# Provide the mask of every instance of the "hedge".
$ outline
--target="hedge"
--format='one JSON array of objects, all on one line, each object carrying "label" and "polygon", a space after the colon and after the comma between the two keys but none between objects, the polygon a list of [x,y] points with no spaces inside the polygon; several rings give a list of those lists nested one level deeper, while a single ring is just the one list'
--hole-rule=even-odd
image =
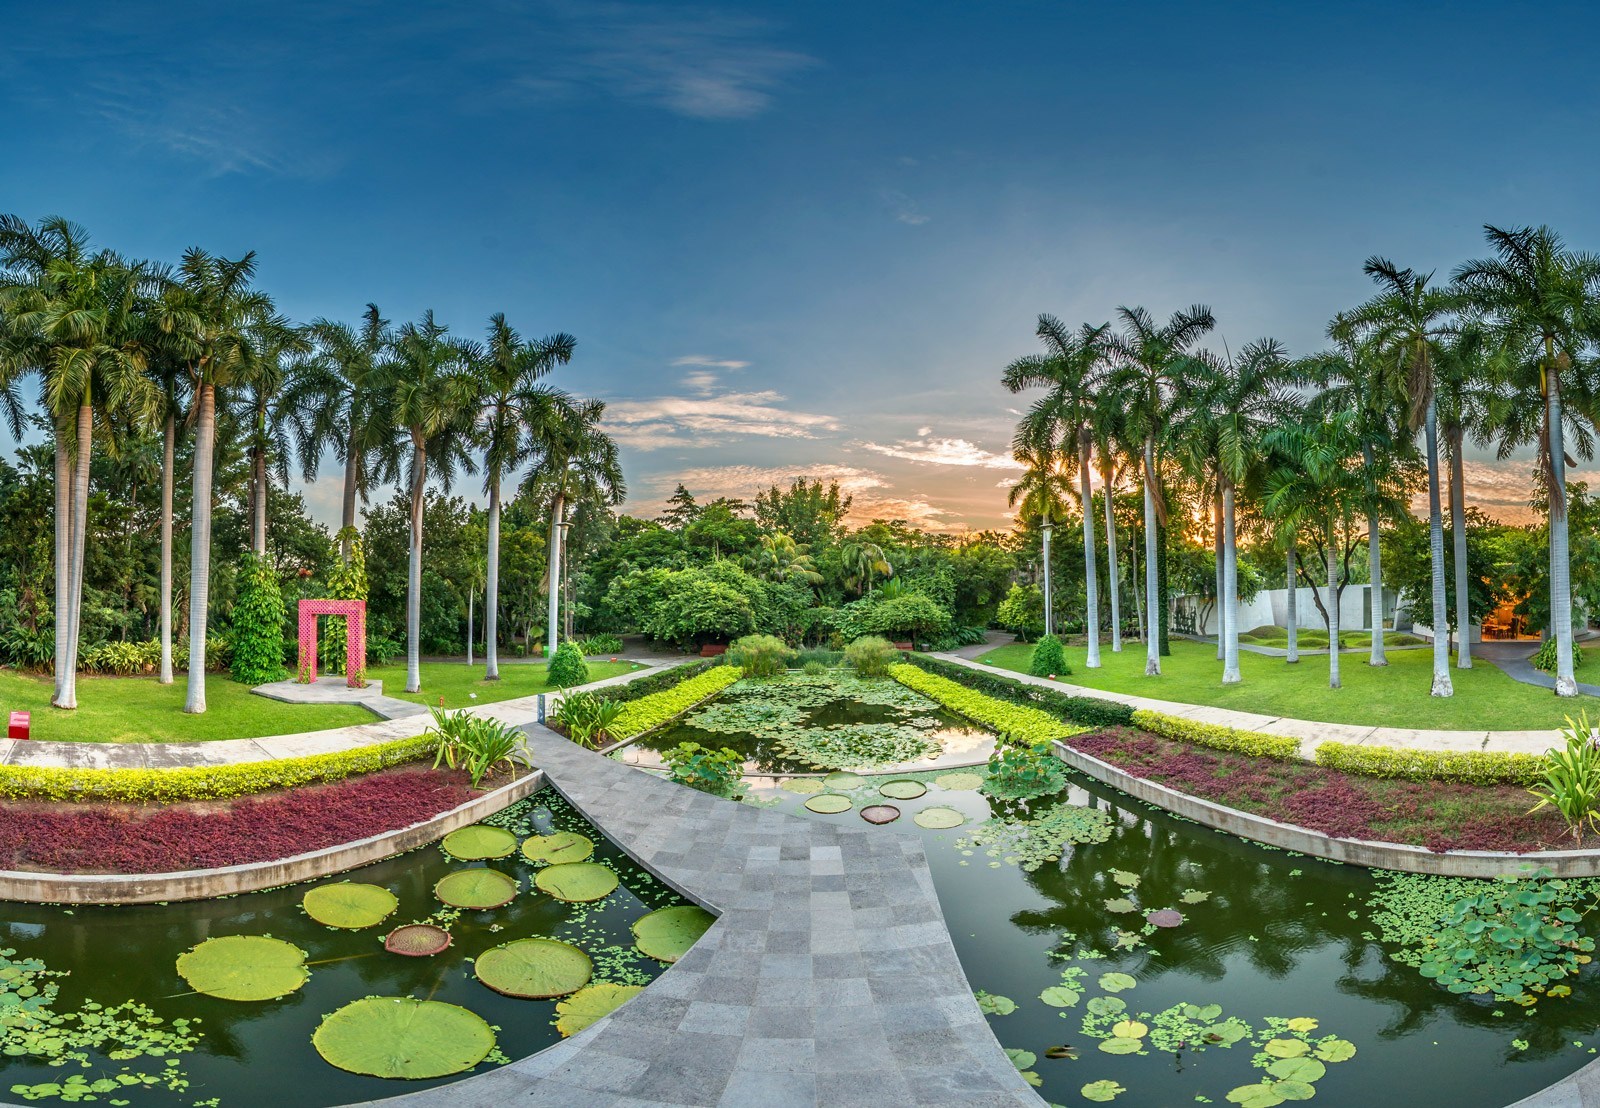
[{"label": "hedge", "polygon": [[966,687],[951,679],[927,672],[909,662],[890,666],[889,674],[903,685],[936,701],[945,707],[987,727],[1012,742],[1029,745],[1065,738],[1091,730],[1087,727],[1070,724],[1040,709],[1007,702]]},{"label": "hedge", "polygon": [[1164,738],[1220,750],[1287,761],[1299,758],[1299,738],[1279,736],[1214,724],[1208,724],[1149,710],[1140,709],[1133,712],[1132,724],[1140,729]]},{"label": "hedge", "polygon": [[432,756],[437,744],[433,735],[423,735],[331,753],[238,764],[160,769],[96,769],[0,765],[0,798],[33,800],[162,803],[223,799],[274,789],[332,782]]},{"label": "hedge", "polygon": [[1028,684],[921,654],[908,656],[909,664],[999,699],[1042,709],[1060,719],[1091,728],[1101,728],[1131,725],[1134,708],[1127,705],[1098,698],[1070,695],[1047,688]]},{"label": "hedge", "polygon": [[725,663],[721,657],[707,659],[698,659],[639,677],[624,684],[609,686],[596,690],[596,695],[607,701],[623,703],[639,699],[673,687],[686,680]]},{"label": "hedge", "polygon": [[738,668],[727,665],[718,665],[697,675],[678,682],[670,688],[628,701],[616,720],[605,730],[615,740],[628,739],[655,729],[738,680],[743,675]]},{"label": "hedge", "polygon": [[1349,773],[1382,778],[1397,778],[1416,781],[1446,781],[1480,785],[1529,785],[1541,779],[1547,764],[1542,755],[1487,751],[1439,751],[1360,746],[1325,740],[1316,748],[1315,759],[1319,765]]}]

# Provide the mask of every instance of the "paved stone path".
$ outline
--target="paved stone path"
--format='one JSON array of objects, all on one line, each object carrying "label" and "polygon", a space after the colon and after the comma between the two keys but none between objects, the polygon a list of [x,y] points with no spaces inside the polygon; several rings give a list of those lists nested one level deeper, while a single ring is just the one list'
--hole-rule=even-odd
[{"label": "paved stone path", "polygon": [[393,719],[413,715],[425,715],[429,711],[424,705],[383,694],[383,681],[370,679],[363,688],[351,688],[343,676],[323,676],[310,683],[287,680],[260,685],[250,690],[256,695],[282,702],[296,704],[352,704],[367,708],[382,719]]}]

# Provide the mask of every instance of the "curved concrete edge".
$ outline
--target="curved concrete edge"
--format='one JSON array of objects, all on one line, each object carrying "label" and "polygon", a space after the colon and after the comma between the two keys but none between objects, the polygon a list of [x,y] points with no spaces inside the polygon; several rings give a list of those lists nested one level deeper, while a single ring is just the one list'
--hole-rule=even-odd
[{"label": "curved concrete edge", "polygon": [[1077,771],[1146,803],[1192,821],[1255,842],[1337,862],[1428,875],[1494,879],[1527,864],[1548,867],[1556,877],[1600,877],[1600,851],[1542,851],[1522,854],[1484,851],[1430,851],[1425,848],[1403,844],[1341,838],[1245,812],[1183,793],[1137,776],[1058,741],[1054,744],[1056,756]]},{"label": "curved concrete edge", "polygon": [[1560,1081],[1516,1102],[1508,1108],[1600,1108],[1600,1059],[1589,1063]]},{"label": "curved concrete edge", "polygon": [[137,875],[78,875],[23,871],[0,871],[0,900],[69,905],[141,904],[215,898],[305,882],[354,869],[429,844],[458,828],[472,824],[532,794],[546,783],[543,771],[535,769],[521,778],[423,822],[340,845],[279,860],[208,869]]}]

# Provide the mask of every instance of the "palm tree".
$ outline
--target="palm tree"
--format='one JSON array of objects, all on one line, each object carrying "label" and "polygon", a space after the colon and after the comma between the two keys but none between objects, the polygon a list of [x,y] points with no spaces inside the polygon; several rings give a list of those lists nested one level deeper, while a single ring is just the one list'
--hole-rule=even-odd
[{"label": "palm tree", "polygon": [[[1600,331],[1600,256],[1570,251],[1550,227],[1503,229],[1486,225],[1485,233],[1494,257],[1466,262],[1453,275],[1470,305],[1482,315],[1490,337],[1500,349],[1499,366],[1513,397],[1502,423],[1501,450],[1528,440],[1536,422],[1540,473],[1548,497],[1551,623],[1557,644],[1556,696],[1577,695],[1572,660],[1573,636],[1566,482],[1566,423],[1568,416],[1562,401],[1562,373],[1578,363],[1586,347]],[[1527,418],[1537,402],[1538,420]]]},{"label": "palm tree", "polygon": [[859,595],[870,595],[874,576],[892,577],[894,570],[880,544],[858,537],[842,546],[841,555],[847,574],[847,580]]},{"label": "palm tree", "polygon": [[1123,333],[1108,338],[1108,351],[1117,371],[1109,386],[1124,400],[1131,433],[1142,441],[1142,474],[1144,490],[1144,506],[1147,642],[1146,675],[1160,676],[1161,594],[1159,576],[1158,527],[1166,527],[1166,507],[1157,472],[1156,446],[1164,435],[1171,412],[1172,394],[1179,376],[1192,358],[1191,349],[1200,337],[1216,325],[1208,307],[1198,305],[1175,313],[1165,325],[1158,325],[1144,308],[1118,308]]},{"label": "palm tree", "polygon": [[285,486],[288,480],[287,460],[290,455],[291,410],[287,393],[304,362],[300,359],[311,349],[306,332],[274,317],[258,322],[255,327],[255,358],[246,375],[236,403],[235,419],[245,432],[249,467],[248,490],[252,553],[265,557],[268,515],[269,465]]},{"label": "palm tree", "polygon": [[759,549],[752,560],[757,574],[764,579],[773,582],[792,582],[809,586],[821,584],[824,578],[816,569],[807,544],[799,544],[787,533],[780,532],[773,534],[762,534],[759,539]]},{"label": "palm tree", "polygon": [[1468,565],[1464,479],[1464,452],[1468,435],[1480,446],[1487,445],[1491,431],[1488,416],[1498,397],[1491,374],[1487,336],[1477,323],[1467,323],[1441,349],[1436,371],[1440,401],[1441,431],[1448,457],[1455,587],[1454,621],[1457,632],[1457,669],[1472,669],[1469,596],[1470,584]]},{"label": "palm tree", "polygon": [[162,427],[162,461],[160,510],[159,630],[160,652],[158,679],[160,684],[173,684],[173,582],[175,457],[178,423],[183,415],[188,376],[182,341],[174,341],[175,327],[167,326],[169,311],[182,311],[182,288],[165,268],[151,274],[157,283],[155,294],[148,307],[155,333],[148,372],[158,388],[158,414]]},{"label": "palm tree", "polygon": [[1058,463],[1052,436],[1037,437],[1040,429],[1025,425],[1020,427],[1013,448],[1013,457],[1023,468],[1022,476],[1008,489],[1008,507],[1015,510],[1019,521],[1040,520],[1042,534],[1043,576],[1045,634],[1053,634],[1053,601],[1050,545],[1054,521],[1065,514],[1065,500],[1071,495],[1070,486]]},{"label": "palm tree", "polygon": [[556,334],[531,343],[523,340],[499,312],[490,318],[488,338],[483,353],[484,388],[479,429],[484,451],[485,490],[488,497],[485,618],[486,624],[486,680],[499,680],[497,647],[499,608],[500,523],[502,482],[508,475],[513,478],[530,457],[534,435],[572,407],[569,397],[540,383],[555,366],[569,363],[577,341],[570,334]]},{"label": "palm tree", "polygon": [[429,466],[448,490],[457,465],[473,473],[473,463],[467,449],[473,414],[483,382],[476,369],[473,348],[449,338],[447,327],[436,322],[430,309],[417,324],[404,324],[393,346],[393,426],[404,433],[411,447],[408,480],[410,523],[407,614],[407,692],[420,692],[420,626],[422,579],[423,523]]},{"label": "palm tree", "polygon": [[1095,327],[1085,324],[1074,334],[1052,315],[1039,316],[1036,332],[1047,352],[1018,359],[1005,368],[1002,381],[1013,394],[1034,387],[1043,387],[1048,390],[1022,419],[1030,438],[1057,435],[1075,445],[1085,562],[1087,668],[1100,668],[1098,578],[1095,553],[1093,507],[1090,489],[1090,453],[1093,443],[1093,420],[1095,400],[1104,379],[1104,335],[1107,325]]},{"label": "palm tree", "polygon": [[625,497],[625,486],[616,444],[601,428],[605,406],[603,401],[588,400],[565,406],[554,417],[535,429],[531,455],[532,467],[523,484],[521,493],[549,505],[546,656],[553,656],[558,640],[559,616],[559,593],[567,506],[582,499],[616,505]]},{"label": "palm tree", "polygon": [[1429,287],[1431,275],[1398,268],[1387,259],[1375,256],[1367,260],[1363,270],[1380,286],[1380,294],[1347,313],[1348,326],[1353,335],[1367,337],[1393,364],[1410,402],[1410,428],[1413,432],[1422,425],[1428,476],[1432,578],[1433,674],[1431,696],[1447,697],[1453,694],[1449,662],[1439,461],[1435,360],[1440,342],[1454,330],[1452,320],[1460,301],[1453,292]]},{"label": "palm tree", "polygon": [[1091,422],[1095,441],[1094,450],[1100,464],[1105,522],[1111,628],[1111,649],[1115,654],[1122,651],[1122,636],[1120,602],[1120,570],[1114,508],[1115,488],[1122,465],[1119,460],[1128,457],[1125,414],[1117,403],[1113,390],[1105,389],[1098,393]]}]

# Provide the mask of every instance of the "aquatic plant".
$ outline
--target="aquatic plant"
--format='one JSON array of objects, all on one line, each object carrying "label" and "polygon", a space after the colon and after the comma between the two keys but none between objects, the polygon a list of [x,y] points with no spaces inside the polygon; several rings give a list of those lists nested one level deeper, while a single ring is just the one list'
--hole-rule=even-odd
[{"label": "aquatic plant", "polygon": [[497,870],[484,868],[474,868],[454,871],[439,880],[434,887],[434,894],[443,903],[455,908],[481,910],[499,907],[511,901],[519,891],[519,882],[514,878]]},{"label": "aquatic plant", "polygon": [[653,730],[740,679],[740,671],[735,667],[719,665],[694,674],[662,690],[625,702],[623,710],[609,728],[611,736],[619,741]]},{"label": "aquatic plant", "polygon": [[867,723],[790,729],[775,736],[775,746],[784,756],[817,769],[866,769],[917,761],[935,754],[941,749],[938,740],[917,729],[894,723]]},{"label": "aquatic plant", "polygon": [[489,988],[504,995],[528,999],[551,999],[571,994],[589,983],[593,973],[593,962],[584,951],[570,943],[543,937],[517,939],[488,949],[474,959],[473,971],[479,981]]},{"label": "aquatic plant", "polygon": [[586,861],[593,855],[594,843],[588,837],[572,831],[559,831],[546,835],[532,835],[521,844],[521,853],[526,860],[534,864],[559,864]]},{"label": "aquatic plant", "polygon": [[1019,865],[1029,873],[1046,864],[1058,861],[1067,845],[1104,842],[1110,838],[1113,822],[1109,813],[1102,809],[1062,803],[1052,806],[1035,815],[1019,818],[994,817],[979,825],[955,844],[962,849],[984,849],[989,856]]},{"label": "aquatic plant", "polygon": [[903,653],[885,639],[876,635],[867,635],[856,639],[845,650],[844,660],[860,677],[873,678],[885,676],[891,667],[902,658]]},{"label": "aquatic plant", "polygon": [[446,1076],[472,1069],[487,1058],[495,1048],[495,1032],[485,1020],[464,1008],[444,1002],[403,997],[368,997],[351,1003],[326,1016],[311,1037],[313,1045],[326,1062],[348,1072],[384,1078],[422,1079]]},{"label": "aquatic plant", "polygon": [[306,965],[306,952],[288,942],[262,935],[233,935],[208,939],[181,955],[176,962],[176,972],[195,992],[222,999],[245,1002],[278,999],[301,988],[311,975]]},{"label": "aquatic plant", "polygon": [[598,862],[557,863],[540,870],[535,877],[535,884],[539,890],[559,900],[571,903],[593,902],[603,899],[618,887],[619,878],[614,870]]},{"label": "aquatic plant", "polygon": [[486,825],[476,824],[460,828],[446,835],[440,843],[441,849],[452,858],[463,861],[471,861],[504,858],[515,852],[518,846],[516,836],[502,828]]},{"label": "aquatic plant", "polygon": [[715,921],[715,917],[704,909],[694,905],[682,905],[659,909],[642,916],[631,925],[637,948],[642,953],[661,962],[674,963],[696,943]]},{"label": "aquatic plant", "polygon": [[392,914],[398,906],[398,898],[388,889],[372,884],[343,881],[311,888],[302,898],[302,907],[310,918],[325,926],[348,930],[356,930],[374,926]]},{"label": "aquatic plant", "polygon": [[744,758],[738,752],[727,748],[714,751],[698,743],[683,742],[663,754],[663,760],[668,767],[672,780],[698,790],[720,796],[730,796],[739,789]]},{"label": "aquatic plant", "polygon": [[988,775],[980,788],[988,794],[1010,800],[1028,800],[1060,792],[1066,785],[1065,770],[1047,742],[1029,746],[1002,745],[995,749],[988,760]]},{"label": "aquatic plant", "polygon": [[609,1015],[643,990],[641,986],[627,986],[610,983],[595,983],[582,989],[563,1000],[556,1007],[556,1028],[563,1037],[570,1037]]}]

